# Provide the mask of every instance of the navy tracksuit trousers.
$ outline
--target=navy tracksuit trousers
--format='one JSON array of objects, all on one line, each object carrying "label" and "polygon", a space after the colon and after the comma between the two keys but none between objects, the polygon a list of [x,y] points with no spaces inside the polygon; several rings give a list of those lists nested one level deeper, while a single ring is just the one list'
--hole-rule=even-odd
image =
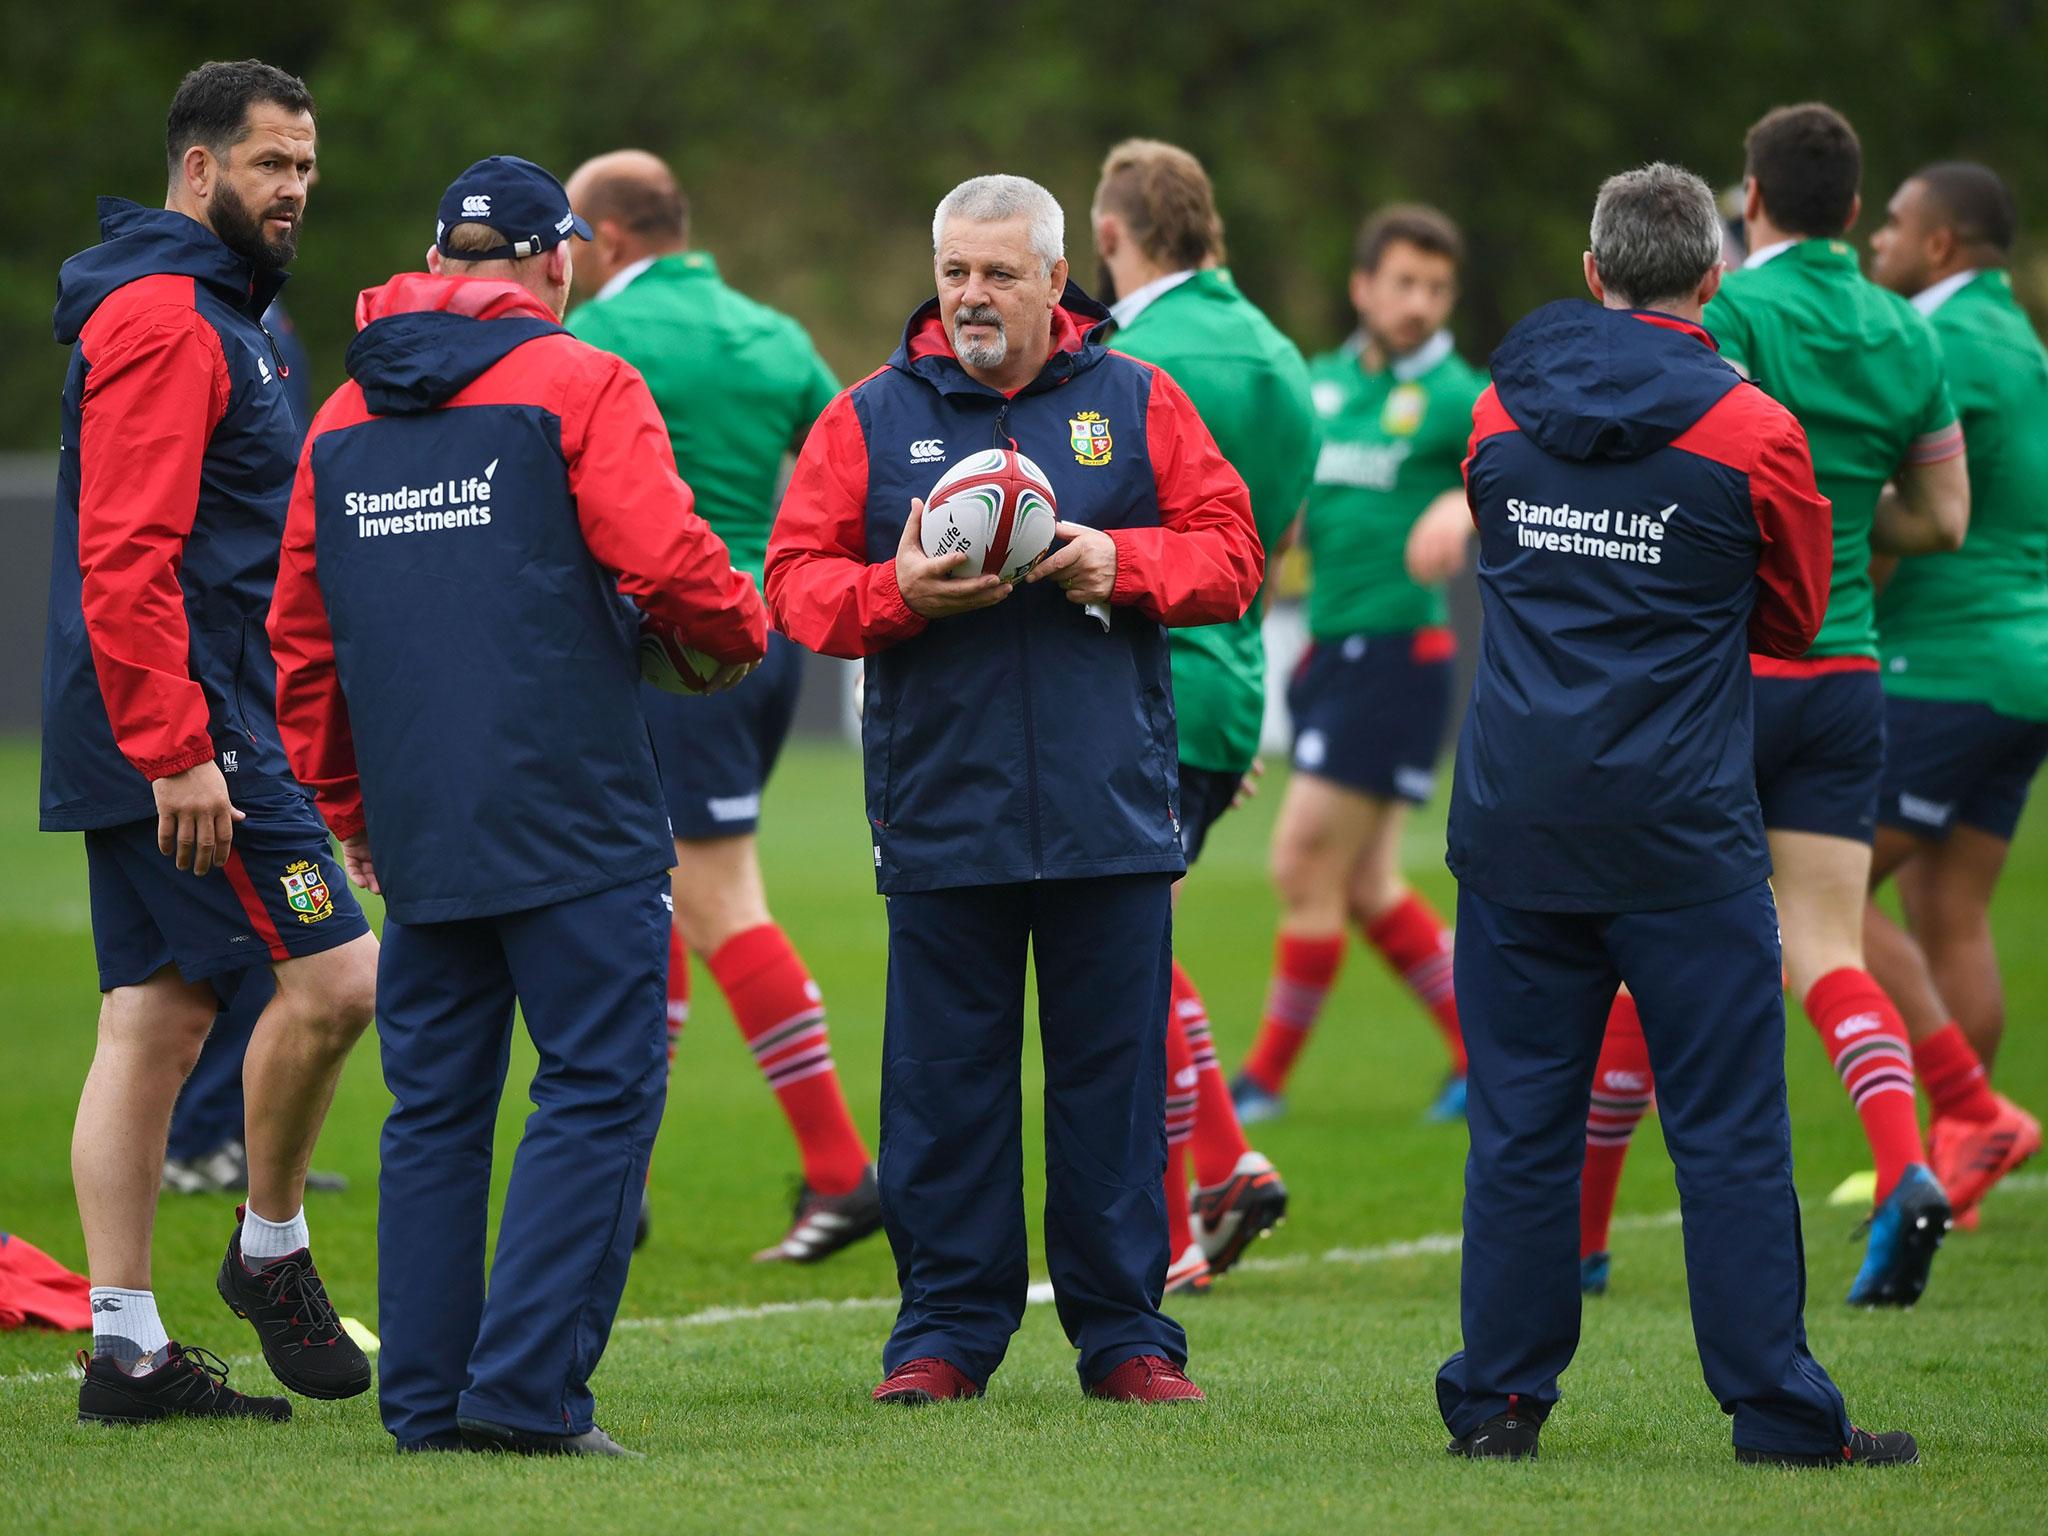
[{"label": "navy tracksuit trousers", "polygon": [[[638,1207],[666,1094],[667,877],[652,876],[557,905],[483,918],[428,924],[386,923],[378,982],[378,1026],[385,1079],[395,1101],[382,1133],[379,1222],[380,1405],[384,1424],[402,1446],[450,1442],[460,1415],[539,1433],[580,1433],[592,1427],[591,1376],[605,1347],[625,1283]],[[539,1056],[529,1116],[514,1161],[486,1292],[485,1249],[496,1120],[506,1074],[516,1001]]]},{"label": "navy tracksuit trousers", "polygon": [[903,1300],[884,1354],[885,1372],[927,1355],[945,1359],[980,1384],[989,1380],[1025,1312],[1028,1275],[1023,1188],[1020,1083],[1027,943],[1035,969],[1045,1073],[1046,1255],[1059,1313],[1085,1385],[1142,1353],[1186,1361],[1185,1334],[1160,1308],[1169,1255],[1164,1197],[1165,1030],[1171,982],[1171,875],[1157,874],[957,888],[888,897],[889,953],[878,1179]]},{"label": "navy tracksuit trousers", "polygon": [[1677,910],[1599,915],[1518,910],[1460,892],[1454,976],[1470,1066],[1462,1289],[1463,1348],[1438,1373],[1438,1399],[1445,1422],[1458,1437],[1511,1406],[1540,1417],[1548,1413],[1579,1339],[1578,1210],[1590,1091],[1606,1018],[1618,984],[1626,981],[1636,999],[1656,1081],[1661,1126],[1676,1167],[1694,1331],[1707,1385],[1733,1420],[1736,1444],[1766,1450],[1835,1452],[1849,1439],[1842,1396],[1808,1350],[1803,1325],[1805,1274],[1786,1102],[1781,964],[1775,907],[1767,884]]}]

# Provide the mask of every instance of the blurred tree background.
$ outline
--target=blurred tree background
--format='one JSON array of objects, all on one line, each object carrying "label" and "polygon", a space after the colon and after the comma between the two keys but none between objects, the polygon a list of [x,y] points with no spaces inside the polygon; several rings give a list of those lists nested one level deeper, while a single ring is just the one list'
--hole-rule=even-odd
[{"label": "blurred tree background", "polygon": [[1604,174],[1653,158],[1677,159],[1724,186],[1739,178],[1744,127],[1773,103],[1821,97],[1849,113],[1867,150],[1865,236],[1899,178],[1930,158],[1982,157],[2011,179],[2035,236],[2024,245],[2020,288],[2038,304],[2048,293],[2047,0],[1777,0],[1494,0],[1393,6],[1337,0],[1098,0],[1094,5],[664,0],[449,1],[402,6],[355,0],[242,11],[183,0],[73,2],[8,10],[0,140],[13,145],[18,173],[0,287],[0,447],[53,448],[64,357],[48,328],[59,262],[96,238],[95,193],[161,203],[163,114],[181,73],[207,58],[257,56],[304,75],[320,103],[320,172],[289,297],[323,393],[339,381],[356,290],[421,263],[440,189],[473,157],[514,151],[565,174],[586,155],[630,143],[669,157],[694,202],[694,241],[717,254],[728,280],[806,321],[843,378],[879,364],[929,284],[928,210],[962,176],[1000,168],[1043,180],[1065,203],[1077,278],[1096,278],[1084,211],[1103,149],[1129,133],[1171,138],[1199,154],[1215,177],[1239,281],[1310,351],[1334,343],[1349,326],[1342,295],[1351,231],[1372,203],[1400,196],[1436,201],[1466,224],[1474,250],[1458,325],[1465,349],[1481,357],[1518,313],[1576,289],[1592,193]]}]

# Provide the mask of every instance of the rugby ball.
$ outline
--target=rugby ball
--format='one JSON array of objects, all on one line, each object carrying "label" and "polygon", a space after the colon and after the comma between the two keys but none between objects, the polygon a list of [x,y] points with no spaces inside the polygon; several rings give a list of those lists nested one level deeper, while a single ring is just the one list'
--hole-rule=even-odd
[{"label": "rugby ball", "polygon": [[1019,451],[993,448],[976,452],[948,469],[930,489],[922,517],[921,542],[926,555],[934,558],[963,552],[968,558],[953,574],[964,579],[994,574],[1012,582],[1028,572],[1048,553],[1058,515],[1053,487],[1039,466]]},{"label": "rugby ball", "polygon": [[643,679],[663,691],[678,694],[697,694],[705,692],[722,666],[715,658],[683,644],[675,630],[668,626],[648,621],[641,625],[638,648],[640,672]]}]

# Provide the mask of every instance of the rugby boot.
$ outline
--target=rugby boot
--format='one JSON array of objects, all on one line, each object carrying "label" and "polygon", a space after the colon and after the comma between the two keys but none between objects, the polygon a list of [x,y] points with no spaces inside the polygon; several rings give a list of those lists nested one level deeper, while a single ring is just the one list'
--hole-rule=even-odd
[{"label": "rugby boot", "polygon": [[1247,1126],[1281,1118],[1285,1112],[1284,1096],[1270,1093],[1246,1072],[1241,1071],[1230,1081],[1230,1092],[1240,1123]]},{"label": "rugby boot", "polygon": [[881,1204],[874,1166],[864,1168],[861,1181],[855,1189],[842,1195],[820,1195],[800,1181],[794,1203],[793,1224],[780,1242],[753,1255],[755,1262],[786,1261],[800,1263],[815,1263],[882,1229]]},{"label": "rugby boot", "polygon": [[1607,1292],[1611,1265],[1609,1253],[1602,1251],[1582,1257],[1580,1261],[1580,1286],[1582,1295],[1593,1296],[1603,1296]]},{"label": "rugby boot", "polygon": [[1973,1212],[1992,1186],[2041,1150],[2042,1134],[2039,1121],[2004,1096],[1992,1093],[2000,1112],[1990,1121],[1974,1122],[1951,1116],[1937,1116],[1931,1123],[1928,1148],[1931,1169],[1949,1196],[1958,1220]]},{"label": "rugby boot", "polygon": [[1465,1119],[1468,1093],[1466,1076],[1462,1073],[1454,1073],[1447,1076],[1437,1095],[1425,1113],[1425,1123],[1444,1123]]},{"label": "rugby boot", "polygon": [[1228,1272],[1252,1243],[1285,1222],[1289,1192],[1271,1162],[1257,1151],[1248,1151],[1240,1157],[1229,1178],[1220,1185],[1197,1188],[1190,1197],[1191,1226],[1214,1276]]},{"label": "rugby boot", "polygon": [[1925,1164],[1911,1164],[1868,1222],[1866,1257],[1847,1298],[1851,1305],[1911,1307],[1925,1290],[1933,1259],[1952,1225],[1952,1211],[1945,1191]]},{"label": "rugby boot", "polygon": [[1212,1267],[1199,1242],[1190,1242],[1180,1256],[1168,1268],[1163,1291],[1168,1295],[1189,1294],[1198,1295],[1207,1293],[1211,1288],[1213,1281]]}]

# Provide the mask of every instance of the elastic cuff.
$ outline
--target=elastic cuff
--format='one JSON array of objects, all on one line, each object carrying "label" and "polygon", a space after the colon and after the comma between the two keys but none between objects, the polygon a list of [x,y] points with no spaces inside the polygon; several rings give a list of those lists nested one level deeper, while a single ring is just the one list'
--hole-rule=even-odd
[{"label": "elastic cuff", "polygon": [[906,638],[922,632],[928,621],[909,607],[898,584],[894,561],[878,566],[882,573],[878,584],[882,607],[879,617],[891,638]]},{"label": "elastic cuff", "polygon": [[174,755],[152,759],[134,760],[134,767],[151,781],[177,775],[212,760],[214,753],[209,736],[201,736]]},{"label": "elastic cuff", "polygon": [[1140,602],[1145,595],[1135,572],[1125,540],[1119,536],[1127,530],[1108,530],[1117,555],[1116,570],[1109,602],[1113,605],[1132,605]]},{"label": "elastic cuff", "polygon": [[337,839],[345,841],[363,832],[366,825],[366,816],[359,810],[326,814],[325,819],[330,830]]}]

